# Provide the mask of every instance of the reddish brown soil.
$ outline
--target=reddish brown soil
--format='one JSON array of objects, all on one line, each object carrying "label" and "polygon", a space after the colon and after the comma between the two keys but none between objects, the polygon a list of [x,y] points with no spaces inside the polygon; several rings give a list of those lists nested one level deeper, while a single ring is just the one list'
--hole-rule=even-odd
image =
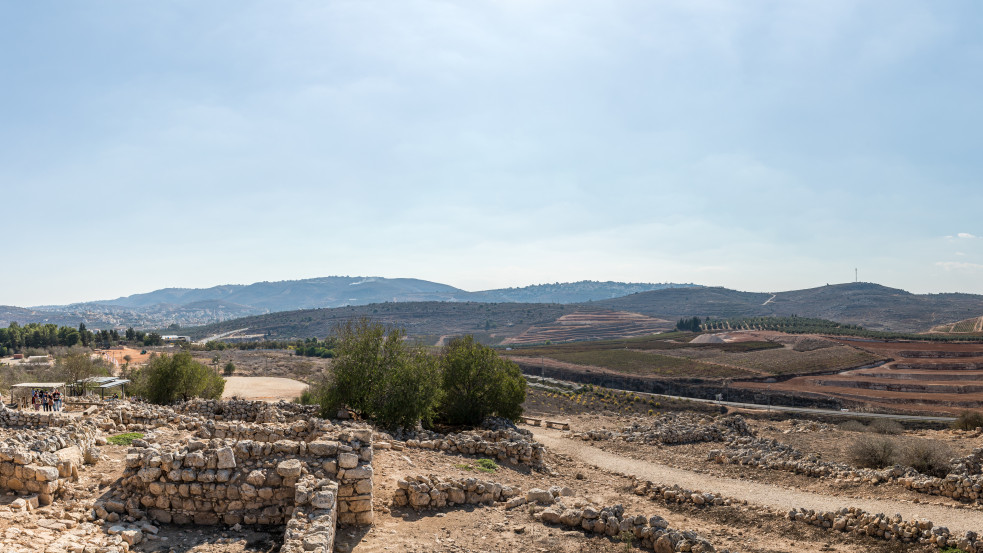
[{"label": "reddish brown soil", "polygon": [[[733,384],[740,388],[794,392],[811,396],[834,397],[855,404],[861,404],[878,409],[932,413],[954,414],[967,409],[983,408],[983,371],[976,367],[983,367],[983,344],[920,342],[862,342],[847,340],[835,341],[891,358],[891,362],[879,367],[848,371],[836,375],[800,377],[777,383],[743,382]],[[951,353],[952,357],[922,357],[934,354],[942,356]]]}]

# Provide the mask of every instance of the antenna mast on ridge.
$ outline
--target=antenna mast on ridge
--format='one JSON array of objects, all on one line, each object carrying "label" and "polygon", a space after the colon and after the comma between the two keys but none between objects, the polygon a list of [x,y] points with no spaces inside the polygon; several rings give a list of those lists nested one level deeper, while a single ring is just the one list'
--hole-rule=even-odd
[{"label": "antenna mast on ridge", "polygon": [[858,281],[858,270],[859,269],[855,268],[855,283],[859,282]]}]

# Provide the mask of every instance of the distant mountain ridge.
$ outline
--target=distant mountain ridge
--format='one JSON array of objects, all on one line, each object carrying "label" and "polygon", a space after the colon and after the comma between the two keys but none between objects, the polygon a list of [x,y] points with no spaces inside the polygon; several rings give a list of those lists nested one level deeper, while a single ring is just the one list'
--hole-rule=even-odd
[{"label": "distant mountain ridge", "polygon": [[917,294],[877,284],[860,282],[832,285],[772,294],[743,292],[716,287],[708,287],[651,291],[594,303],[599,307],[636,312],[645,315],[674,319],[693,316],[721,318],[764,316],[799,316],[825,319],[847,324],[856,324],[872,330],[887,330],[901,332],[925,332],[936,326],[983,315],[983,295],[955,293],[935,294]]},{"label": "distant mountain ridge", "polygon": [[868,329],[902,332],[925,332],[936,326],[983,315],[983,295],[963,294],[916,294],[871,283],[850,283],[776,293],[745,292],[716,287],[672,288],[643,292],[606,300],[568,304],[546,304],[435,302],[380,304],[344,308],[307,310],[275,313],[228,321],[187,330],[193,337],[200,337],[247,327],[246,334],[285,338],[325,337],[336,322],[363,316],[404,327],[411,336],[427,340],[462,332],[473,333],[487,343],[504,343],[533,326],[553,324],[565,315],[603,310],[674,320],[694,316],[717,319],[770,316],[784,317],[794,315],[860,325]]},{"label": "distant mountain ridge", "polygon": [[129,326],[141,328],[162,328],[171,325],[194,326],[253,315],[302,309],[332,308],[390,302],[576,303],[609,299],[628,294],[693,284],[600,282],[590,281],[533,285],[524,287],[471,292],[444,284],[418,279],[404,278],[331,276],[299,280],[262,282],[245,285],[221,285],[203,289],[181,288],[168,288],[113,299],[78,303],[62,306],[44,306],[25,308],[0,306],[0,327],[12,322],[50,322],[73,325],[83,322],[94,328]]}]

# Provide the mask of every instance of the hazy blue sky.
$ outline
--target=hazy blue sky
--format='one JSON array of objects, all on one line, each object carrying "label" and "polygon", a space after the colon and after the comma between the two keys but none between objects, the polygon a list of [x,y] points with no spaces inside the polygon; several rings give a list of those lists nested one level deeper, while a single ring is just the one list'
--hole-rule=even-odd
[{"label": "hazy blue sky", "polygon": [[983,292],[982,156],[983,7],[976,1],[580,1],[576,0],[59,2],[0,0],[0,203],[4,234],[0,272],[0,304],[33,305],[108,298],[170,286],[193,287],[334,275],[417,277],[475,289],[583,279],[692,282],[756,291],[777,291],[851,280],[858,266],[861,279],[918,292]]}]

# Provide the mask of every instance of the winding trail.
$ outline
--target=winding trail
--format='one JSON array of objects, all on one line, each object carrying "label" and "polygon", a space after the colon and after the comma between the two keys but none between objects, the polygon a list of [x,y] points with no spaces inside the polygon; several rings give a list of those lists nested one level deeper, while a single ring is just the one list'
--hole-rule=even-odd
[{"label": "winding trail", "polygon": [[745,500],[753,504],[786,510],[801,508],[829,511],[851,506],[858,507],[871,513],[900,514],[906,520],[929,519],[937,526],[945,526],[955,533],[983,530],[983,511],[887,500],[848,498],[824,495],[800,490],[792,490],[769,484],[703,474],[630,458],[604,451],[581,441],[564,438],[561,431],[529,426],[536,439],[552,451],[563,454],[605,470],[619,472],[664,485],[677,485],[690,489],[721,494],[725,498]]}]

